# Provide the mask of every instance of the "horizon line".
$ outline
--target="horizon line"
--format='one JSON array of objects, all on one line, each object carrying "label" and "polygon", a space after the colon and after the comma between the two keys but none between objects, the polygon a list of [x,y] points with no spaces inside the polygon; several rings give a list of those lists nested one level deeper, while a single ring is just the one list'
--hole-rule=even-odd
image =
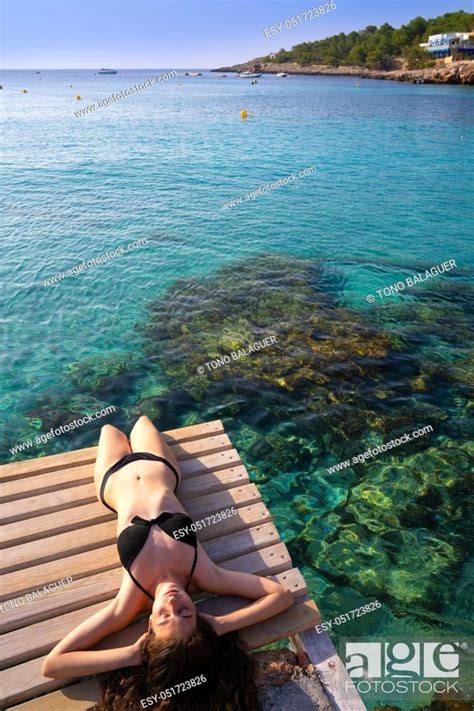
[{"label": "horizon line", "polygon": [[[73,67],[75,68],[67,67],[40,67],[35,66],[31,67],[25,67],[21,68],[17,67],[1,67],[0,71],[42,71],[40,70],[47,71],[53,70],[64,71],[98,71],[103,68],[93,67]],[[128,67],[108,68],[117,71],[133,71],[131,70],[146,71],[166,70],[173,69],[178,70],[197,69],[206,71],[210,71],[211,67],[178,67]]]}]

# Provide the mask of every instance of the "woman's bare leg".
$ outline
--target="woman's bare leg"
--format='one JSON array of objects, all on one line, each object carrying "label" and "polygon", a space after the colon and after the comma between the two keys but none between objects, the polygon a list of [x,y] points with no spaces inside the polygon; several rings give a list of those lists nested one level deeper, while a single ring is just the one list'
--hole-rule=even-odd
[{"label": "woman's bare leg", "polygon": [[97,497],[100,500],[99,492],[105,472],[111,466],[122,457],[132,452],[127,436],[114,426],[108,424],[102,427],[99,442],[97,455],[94,472],[94,480]]},{"label": "woman's bare leg", "polygon": [[180,472],[179,464],[172,450],[163,437],[147,416],[141,416],[135,424],[131,432],[130,437],[131,448],[133,452],[147,452],[155,454],[166,459]]}]

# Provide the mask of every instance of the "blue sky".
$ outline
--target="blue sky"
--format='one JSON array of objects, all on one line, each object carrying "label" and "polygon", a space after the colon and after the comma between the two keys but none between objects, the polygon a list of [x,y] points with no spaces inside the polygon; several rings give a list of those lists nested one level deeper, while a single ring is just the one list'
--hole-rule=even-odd
[{"label": "blue sky", "polygon": [[314,6],[310,0],[1,0],[2,64],[4,68],[92,68],[104,66],[119,68],[210,68],[239,62],[308,40],[316,40],[342,31],[347,32],[373,24],[379,25],[386,21],[397,27],[418,15],[430,17],[461,9],[469,10],[469,3],[464,0],[388,0],[335,0],[337,8],[325,15],[267,39],[262,30]]}]

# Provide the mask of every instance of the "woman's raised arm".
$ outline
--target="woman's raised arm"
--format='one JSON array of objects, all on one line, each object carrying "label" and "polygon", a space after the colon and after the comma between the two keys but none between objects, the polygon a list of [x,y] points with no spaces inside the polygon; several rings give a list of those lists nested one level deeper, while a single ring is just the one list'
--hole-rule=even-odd
[{"label": "woman's raised arm", "polygon": [[53,649],[45,659],[42,669],[44,676],[55,678],[66,678],[103,672],[141,663],[141,649],[146,637],[146,633],[133,645],[119,648],[102,650],[92,650],[91,648],[106,637],[125,628],[143,608],[137,596],[128,599],[128,604],[124,604],[123,585],[118,595],[103,608],[75,628],[60,642]]},{"label": "woman's raised arm", "polygon": [[212,564],[207,571],[204,589],[208,592],[213,592],[217,594],[238,596],[255,600],[251,604],[241,609],[220,616],[202,615],[214,628],[219,636],[265,620],[291,607],[294,601],[291,593],[278,583],[256,575],[233,571],[228,571]]}]

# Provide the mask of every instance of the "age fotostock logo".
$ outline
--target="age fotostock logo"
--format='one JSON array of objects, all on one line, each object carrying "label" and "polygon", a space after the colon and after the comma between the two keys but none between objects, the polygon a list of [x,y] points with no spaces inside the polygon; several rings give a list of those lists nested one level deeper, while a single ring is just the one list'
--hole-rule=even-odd
[{"label": "age fotostock logo", "polygon": [[355,686],[360,694],[380,693],[392,696],[411,694],[459,694],[462,690],[460,686],[461,653],[469,647],[465,641],[395,641],[385,642],[366,641],[345,641],[345,666],[351,680],[346,681],[346,688]]}]

